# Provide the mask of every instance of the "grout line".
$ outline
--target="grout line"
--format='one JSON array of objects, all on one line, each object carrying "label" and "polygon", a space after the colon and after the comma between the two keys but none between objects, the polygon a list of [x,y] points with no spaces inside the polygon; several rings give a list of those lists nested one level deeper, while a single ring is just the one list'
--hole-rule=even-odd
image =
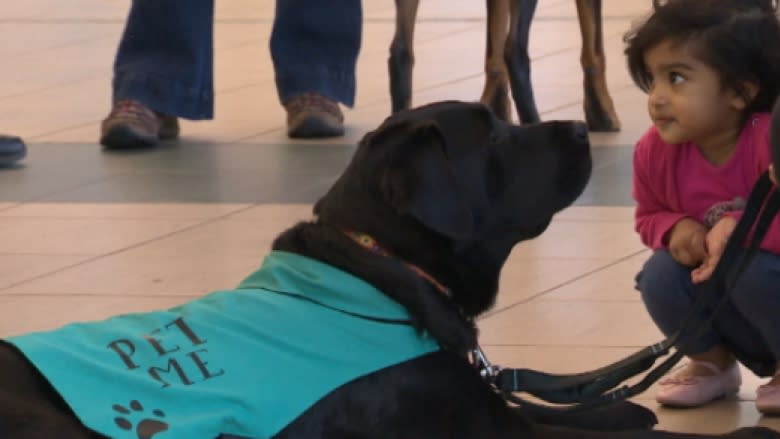
[{"label": "grout line", "polygon": [[0,288],[0,295],[4,295],[3,291],[16,287],[20,285],[40,279],[83,265],[146,245],[153,242],[168,238],[181,233],[193,230],[204,225],[212,224],[229,216],[237,214],[251,209],[257,206],[257,204],[251,204],[239,209],[202,221],[191,224],[180,229],[138,242],[134,244],[86,259],[82,261],[58,268],[49,272],[37,275],[27,279],[15,282]]},{"label": "grout line", "polygon": [[[614,101],[616,93],[618,93],[627,90],[636,88],[634,84],[626,84],[616,87],[611,86],[609,91]],[[566,104],[562,104],[558,106],[545,111],[540,114],[550,113],[563,110],[568,108],[573,105],[578,104],[582,102],[581,99],[576,102]]]},{"label": "grout line", "polygon": [[60,82],[52,83],[39,87],[15,92],[8,94],[0,95],[0,100],[18,98],[26,95],[47,92],[55,89],[87,82],[93,81],[97,79],[102,79],[102,74],[97,74],[99,69],[86,70],[86,73],[91,73],[91,75],[85,77],[81,77],[77,79],[72,79]]},{"label": "grout line", "polygon": [[481,320],[492,317],[510,310],[520,305],[525,304],[552,292],[557,289],[577,281],[626,261],[648,250],[643,249],[619,258],[612,262],[574,277],[516,302],[487,312],[480,316],[478,320]]},{"label": "grout line", "polygon": [[143,299],[149,299],[166,298],[170,299],[179,298],[193,298],[202,297],[204,294],[194,294],[190,293],[182,294],[173,293],[155,294],[143,293],[139,294],[127,293],[120,295],[107,294],[75,293],[58,294],[54,293],[4,293],[0,295],[0,299],[7,297],[36,298],[90,298],[95,297],[124,299],[122,298]]}]

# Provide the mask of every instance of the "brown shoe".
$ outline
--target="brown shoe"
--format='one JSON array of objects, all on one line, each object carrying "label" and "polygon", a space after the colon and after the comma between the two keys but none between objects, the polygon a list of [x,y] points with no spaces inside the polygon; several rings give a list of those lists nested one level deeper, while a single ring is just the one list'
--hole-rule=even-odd
[{"label": "brown shoe", "polygon": [[179,134],[178,118],[155,112],[137,101],[123,100],[116,103],[108,117],[102,121],[100,143],[108,149],[128,149],[155,146],[161,140],[175,139]]},{"label": "brown shoe", "polygon": [[343,115],[337,102],[323,96],[311,92],[296,96],[284,103],[287,114],[287,120],[288,136],[292,138],[315,138],[340,136],[344,134]]}]

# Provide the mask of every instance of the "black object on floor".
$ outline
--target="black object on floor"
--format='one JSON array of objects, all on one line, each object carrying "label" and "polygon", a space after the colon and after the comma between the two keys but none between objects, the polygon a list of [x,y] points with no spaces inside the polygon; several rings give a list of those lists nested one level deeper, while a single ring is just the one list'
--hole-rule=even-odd
[{"label": "black object on floor", "polygon": [[13,164],[26,156],[27,150],[26,146],[20,137],[4,135],[0,135],[0,166]]}]

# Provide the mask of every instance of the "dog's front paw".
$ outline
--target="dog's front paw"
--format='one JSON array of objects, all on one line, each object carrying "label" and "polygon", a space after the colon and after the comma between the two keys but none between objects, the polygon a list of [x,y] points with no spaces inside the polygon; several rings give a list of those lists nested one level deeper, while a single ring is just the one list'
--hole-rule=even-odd
[{"label": "dog's front paw", "polygon": [[780,439],[780,432],[764,427],[748,427],[736,430],[723,436],[723,437],[733,439]]},{"label": "dog's front paw", "polygon": [[562,426],[580,429],[602,431],[613,431],[650,429],[658,423],[657,418],[653,411],[640,405],[627,401],[622,401],[605,406],[579,411],[570,412],[545,409],[532,405],[520,406],[520,410],[535,422],[543,424]]},{"label": "dog's front paw", "polygon": [[643,406],[627,401],[623,401],[617,403],[598,408],[588,412],[592,415],[594,419],[599,418],[600,429],[610,431],[641,429],[651,429],[658,423],[658,419],[653,411]]}]

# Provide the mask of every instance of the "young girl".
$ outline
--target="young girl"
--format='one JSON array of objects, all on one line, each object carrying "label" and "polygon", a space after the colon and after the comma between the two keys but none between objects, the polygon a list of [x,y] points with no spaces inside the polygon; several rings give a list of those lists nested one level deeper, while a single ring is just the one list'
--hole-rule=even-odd
[{"label": "young girl", "polygon": [[[771,162],[768,141],[769,112],[780,89],[780,26],[775,15],[776,0],[670,0],[656,4],[649,18],[625,36],[628,67],[634,80],[648,95],[648,112],[654,124],[637,143],[634,158],[634,196],[637,202],[636,227],[644,244],[654,251],[637,277],[637,287],[654,322],[668,336],[674,334],[686,319],[695,299],[696,285],[710,277],[755,182]],[[763,413],[780,413],[780,221],[775,219],[756,257],[742,275],[728,302],[705,335],[680,346],[691,361],[661,382],[656,401],[673,406],[698,406],[737,391],[742,381],[735,357],[722,340],[726,339],[742,353],[767,360],[764,375],[776,374],[758,390],[756,405]],[[688,328],[695,333],[707,319],[707,312],[692,315]]]}]

